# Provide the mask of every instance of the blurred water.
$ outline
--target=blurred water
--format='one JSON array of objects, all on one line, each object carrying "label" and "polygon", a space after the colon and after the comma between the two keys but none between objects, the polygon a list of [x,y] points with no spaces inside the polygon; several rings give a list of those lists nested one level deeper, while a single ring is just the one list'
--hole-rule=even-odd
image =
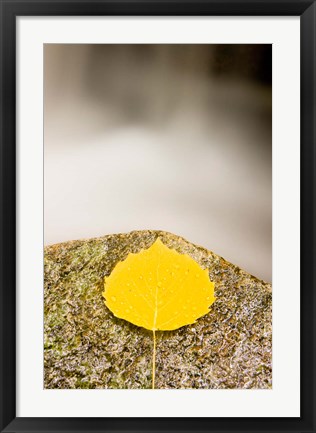
[{"label": "blurred water", "polygon": [[45,47],[45,84],[44,203],[45,244],[139,229],[161,229],[180,235],[215,252],[260,278],[271,282],[272,228],[271,106],[271,87],[245,74],[216,74],[216,52],[204,46],[177,46],[151,46],[143,48],[127,46],[72,46],[50,45]]}]

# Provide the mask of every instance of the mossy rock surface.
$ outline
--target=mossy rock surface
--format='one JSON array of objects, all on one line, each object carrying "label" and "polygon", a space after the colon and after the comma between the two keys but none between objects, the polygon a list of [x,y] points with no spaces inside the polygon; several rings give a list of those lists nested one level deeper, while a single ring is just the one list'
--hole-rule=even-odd
[{"label": "mossy rock surface", "polygon": [[109,275],[118,261],[124,260],[130,252],[137,253],[142,249],[149,248],[158,237],[167,246],[192,257],[203,269],[208,269],[210,280],[215,282],[215,303],[211,306],[210,313],[197,320],[197,322],[174,331],[157,332],[156,376],[155,387],[160,389],[199,388],[217,389],[242,388],[272,388],[272,298],[271,285],[249,274],[210,251],[195,245],[178,236],[164,231],[133,231],[126,234],[115,234],[93,239],[73,241],[45,247],[44,298],[44,386],[51,389],[100,388],[152,388],[152,357],[153,343],[152,332],[115,317],[105,306],[102,294],[104,277]]}]

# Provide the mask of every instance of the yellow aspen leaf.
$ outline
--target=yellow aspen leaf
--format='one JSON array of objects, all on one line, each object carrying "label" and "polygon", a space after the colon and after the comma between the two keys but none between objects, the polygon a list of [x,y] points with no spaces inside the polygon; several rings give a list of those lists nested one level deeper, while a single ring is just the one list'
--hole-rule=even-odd
[{"label": "yellow aspen leaf", "polygon": [[174,330],[186,325],[194,323],[198,319],[209,312],[209,308],[215,300],[214,293],[214,283],[209,280],[208,271],[203,269],[190,257],[165,246],[158,237],[151,247],[136,254],[130,253],[125,260],[117,264],[110,275],[105,278],[103,295],[105,299],[105,305],[112,311],[115,316],[152,331],[163,330]]},{"label": "yellow aspen leaf", "polygon": [[191,258],[185,254],[180,254],[176,251],[165,246],[158,238],[151,247],[136,254],[130,253],[125,260],[117,264],[109,277],[104,278],[104,292],[105,304],[113,313],[117,317],[128,321],[136,325],[153,331],[152,387],[155,388],[156,336],[155,332],[159,330],[174,330],[186,325],[194,323],[197,319],[209,312],[209,308],[215,300],[214,293],[214,283],[209,280],[208,271],[203,269]]}]

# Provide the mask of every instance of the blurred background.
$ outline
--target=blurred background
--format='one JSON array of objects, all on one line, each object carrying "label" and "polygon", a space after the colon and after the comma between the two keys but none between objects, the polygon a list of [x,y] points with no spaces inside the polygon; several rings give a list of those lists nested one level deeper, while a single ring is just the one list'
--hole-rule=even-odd
[{"label": "blurred background", "polygon": [[158,229],[172,232],[209,249],[261,279],[272,281],[272,46],[267,45],[92,45],[46,44],[44,51],[44,233],[46,245],[70,240],[144,229]]}]

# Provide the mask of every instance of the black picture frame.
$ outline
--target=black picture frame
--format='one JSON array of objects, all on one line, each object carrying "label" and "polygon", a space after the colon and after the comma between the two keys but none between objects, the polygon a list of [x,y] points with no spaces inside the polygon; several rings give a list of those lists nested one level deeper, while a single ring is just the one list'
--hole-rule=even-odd
[{"label": "black picture frame", "polygon": [[[0,419],[2,432],[119,432],[153,431],[158,432],[184,431],[229,432],[316,432],[315,413],[315,347],[315,315],[315,228],[315,122],[316,100],[315,96],[316,58],[316,12],[315,1],[305,0],[175,0],[134,1],[130,0],[83,0],[79,1],[69,0],[0,0],[1,10],[1,50],[0,54],[1,76],[1,236],[0,240],[1,256],[1,297],[0,302],[1,314]],[[16,16],[95,16],[99,15],[163,16],[299,16],[301,28],[301,213],[301,329],[301,416],[297,418],[107,418],[21,418],[16,415],[16,207]]]}]

